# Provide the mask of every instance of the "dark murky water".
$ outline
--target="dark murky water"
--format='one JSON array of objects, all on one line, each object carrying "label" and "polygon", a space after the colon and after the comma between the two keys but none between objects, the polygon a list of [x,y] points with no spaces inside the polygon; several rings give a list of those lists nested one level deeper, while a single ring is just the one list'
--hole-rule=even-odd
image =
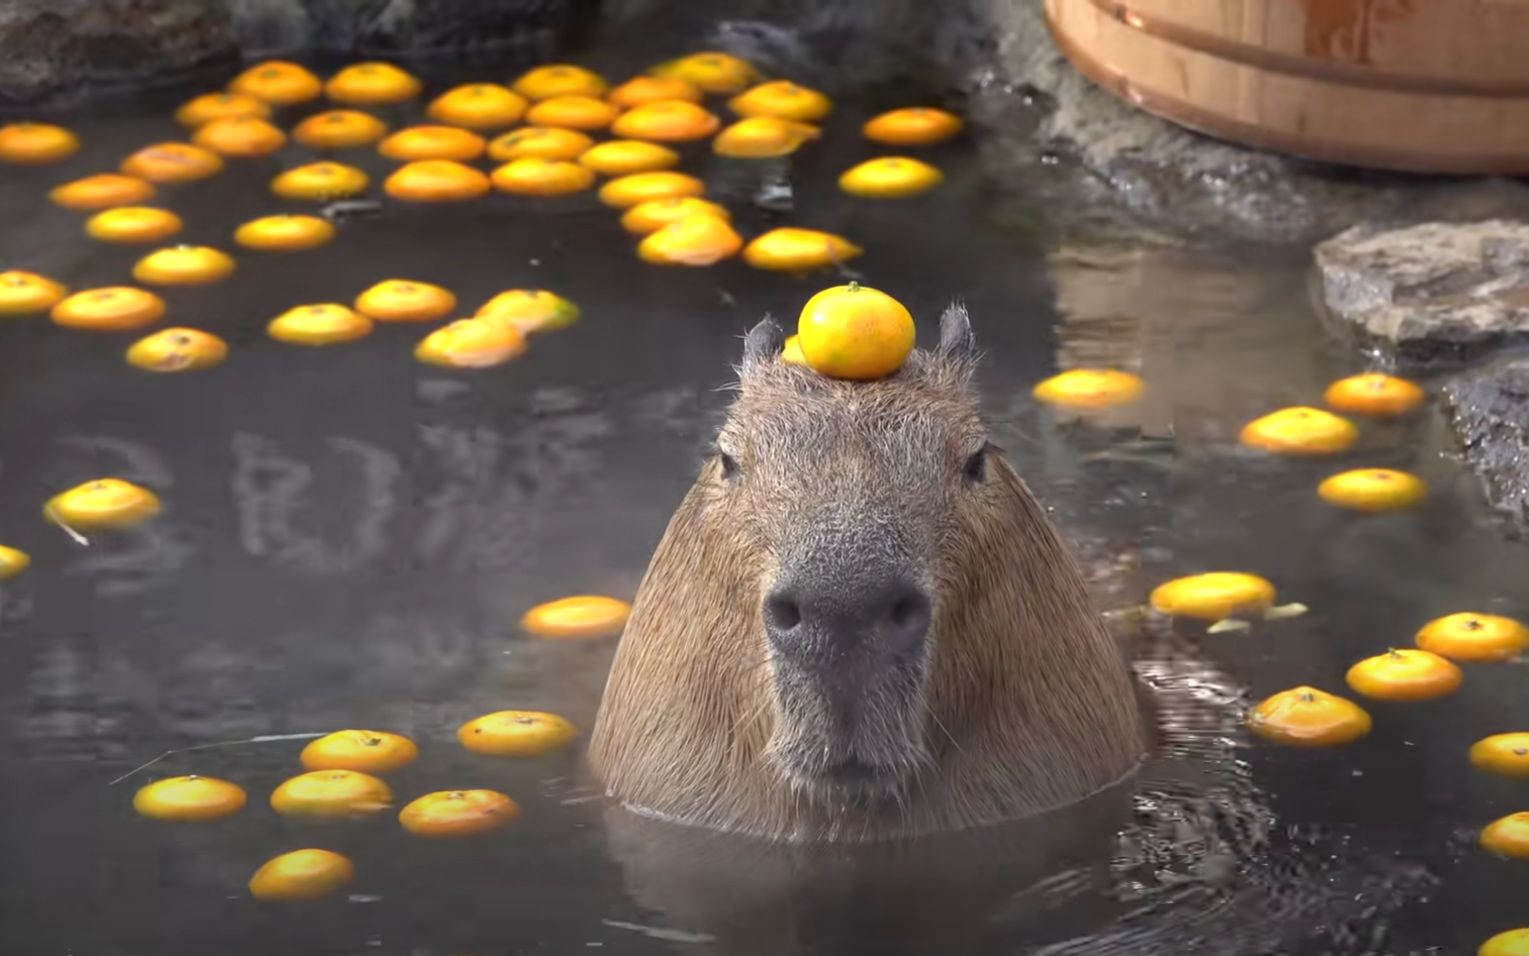
[{"label": "dark murky water", "polygon": [[[1394,426],[1365,425],[1362,446],[1335,462],[1264,461],[1236,450],[1241,423],[1278,405],[1316,401],[1324,383],[1363,364],[1325,339],[1306,297],[1304,250],[1204,250],[1141,244],[1065,244],[1028,229],[1027,194],[1049,184],[1015,177],[982,136],[935,152],[948,183],[925,199],[887,205],[846,200],[834,188],[837,172],[870,153],[855,131],[867,112],[911,101],[907,90],[846,96],[824,139],[789,163],[796,210],[777,218],[747,204],[765,168],[691,157],[749,236],[774,220],[839,231],[868,247],[852,273],[904,300],[925,325],[953,295],[967,300],[988,358],[984,380],[999,439],[1097,570],[1102,604],[1133,604],[1159,579],[1220,566],[1262,572],[1312,613],[1236,635],[1145,627],[1132,650],[1163,711],[1164,753],[1126,794],[1124,818],[1067,815],[1043,825],[1057,852],[1027,829],[1000,839],[913,848],[895,863],[854,855],[799,856],[709,840],[684,849],[609,812],[568,754],[524,762],[472,757],[453,741],[462,720],[505,707],[554,710],[589,726],[612,646],[536,642],[514,625],[530,604],[575,592],[630,595],[715,423],[742,332],[765,311],[789,318],[832,274],[800,279],[757,273],[737,262],[698,271],[643,266],[611,213],[587,197],[543,204],[496,197],[460,208],[399,209],[346,225],[332,246],[289,256],[241,255],[239,273],[219,286],[167,292],[171,321],[220,333],[233,348],[225,366],[195,375],[150,377],[122,364],[128,336],[71,334],[38,319],[0,326],[0,540],[32,552],[35,566],[0,591],[0,953],[11,954],[513,954],[582,952],[1179,954],[1466,953],[1489,934],[1523,922],[1522,868],[1473,849],[1479,825],[1529,805],[1529,787],[1471,771],[1467,745],[1524,721],[1523,666],[1469,667],[1463,691],[1437,703],[1374,705],[1371,738],[1330,752],[1252,747],[1238,724],[1245,701],[1303,682],[1338,691],[1350,662],[1409,639],[1424,620],[1456,609],[1528,613],[1523,547],[1506,544],[1452,456],[1436,409]],[[524,820],[501,835],[447,844],[409,838],[388,818],[347,826],[294,824],[268,811],[265,795],[295,770],[300,741],[247,744],[175,756],[121,785],[109,782],[166,749],[352,726],[402,731],[422,743],[423,759],[391,780],[400,798],[453,786],[501,788],[523,804]],[[411,360],[420,328],[383,327],[360,343],[311,352],[267,340],[265,321],[296,303],[343,300],[387,276],[440,282],[470,308],[505,287],[547,287],[580,303],[584,322],[538,339],[522,361],[477,375],[442,374]],[[34,269],[79,288],[122,282],[140,250],[87,242],[78,215],[46,204],[47,185],[110,167],[133,147],[179,136],[168,112],[190,90],[172,90],[68,118],[88,147],[62,168],[2,172],[0,266]],[[235,224],[284,207],[265,190],[274,172],[309,159],[296,147],[161,195],[188,220],[183,240],[227,247]],[[109,473],[153,487],[168,506],[162,519],[79,547],[39,518],[42,501],[65,486]],[[1076,428],[1035,407],[1028,389],[1055,368],[1083,361],[1140,369],[1150,396],[1103,427]],[[255,905],[244,881],[271,854],[311,844],[351,854],[359,870],[352,897],[296,907]],[[154,824],[131,813],[131,792],[156,774],[223,775],[250,790],[245,813],[205,827]],[[1416,470],[1436,492],[1415,514],[1358,518],[1315,501],[1316,480],[1351,463]],[[616,76],[641,62],[597,53],[586,60]],[[364,149],[344,158],[380,175],[387,166]]]}]

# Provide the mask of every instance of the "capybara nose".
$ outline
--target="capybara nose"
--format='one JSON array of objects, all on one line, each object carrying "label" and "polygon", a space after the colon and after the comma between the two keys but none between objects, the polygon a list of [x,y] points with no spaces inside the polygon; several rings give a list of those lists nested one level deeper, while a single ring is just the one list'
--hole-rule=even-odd
[{"label": "capybara nose", "polygon": [[929,628],[932,602],[922,588],[907,580],[892,580],[880,585],[850,589],[788,581],[779,583],[764,599],[764,622],[771,642],[778,652],[793,658],[834,657],[850,650],[902,657],[920,648]]}]

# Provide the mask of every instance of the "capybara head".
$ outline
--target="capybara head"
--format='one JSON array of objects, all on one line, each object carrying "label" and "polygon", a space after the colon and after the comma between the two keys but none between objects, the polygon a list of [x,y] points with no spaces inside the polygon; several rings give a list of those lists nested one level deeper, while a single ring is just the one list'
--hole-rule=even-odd
[{"label": "capybara head", "polygon": [[792,840],[864,840],[949,830],[1009,820],[1081,798],[1130,772],[1143,754],[1144,736],[1128,670],[1088,600],[1081,572],[1034,498],[987,436],[972,383],[976,347],[965,309],[953,305],[942,318],[939,350],[914,352],[897,374],[874,382],[836,381],[780,358],[783,332],[767,318],[747,336],[738,395],[698,480],[679,507],[654,555],[617,651],[593,734],[591,759],[612,794],[639,810],[712,828]]}]

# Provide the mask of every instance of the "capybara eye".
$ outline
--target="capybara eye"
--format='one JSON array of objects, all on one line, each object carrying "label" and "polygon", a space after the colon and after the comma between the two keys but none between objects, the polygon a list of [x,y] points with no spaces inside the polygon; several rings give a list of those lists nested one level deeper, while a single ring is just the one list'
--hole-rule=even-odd
[{"label": "capybara eye", "polygon": [[729,480],[737,477],[739,473],[739,466],[736,460],[730,455],[725,452],[718,451],[718,457],[721,469],[721,474],[724,479]]},{"label": "capybara eye", "polygon": [[979,484],[985,480],[986,475],[987,457],[991,447],[985,444],[982,448],[967,459],[963,467],[963,476],[965,481],[970,484]]}]

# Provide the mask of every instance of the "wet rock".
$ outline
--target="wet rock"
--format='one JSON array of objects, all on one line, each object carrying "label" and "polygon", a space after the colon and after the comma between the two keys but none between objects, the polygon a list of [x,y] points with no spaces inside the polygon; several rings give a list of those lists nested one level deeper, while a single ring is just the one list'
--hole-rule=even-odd
[{"label": "wet rock", "polygon": [[457,54],[520,47],[534,49],[547,56],[595,11],[593,0],[517,0],[491,3],[480,0],[232,0],[230,6],[242,49],[248,58],[313,50],[365,56]]},{"label": "wet rock", "polygon": [[1519,358],[1491,366],[1450,383],[1444,390],[1444,399],[1450,414],[1451,425],[1464,450],[1467,461],[1482,480],[1488,502],[1496,509],[1511,517],[1519,530],[1529,529],[1529,358]]},{"label": "wet rock", "polygon": [[1464,224],[1434,223],[1398,228],[1358,225],[1316,246],[1315,252],[1323,302],[1331,318],[1364,340],[1384,346],[1405,360],[1420,361],[1467,358],[1506,341],[1529,335],[1529,225],[1502,219]]}]

